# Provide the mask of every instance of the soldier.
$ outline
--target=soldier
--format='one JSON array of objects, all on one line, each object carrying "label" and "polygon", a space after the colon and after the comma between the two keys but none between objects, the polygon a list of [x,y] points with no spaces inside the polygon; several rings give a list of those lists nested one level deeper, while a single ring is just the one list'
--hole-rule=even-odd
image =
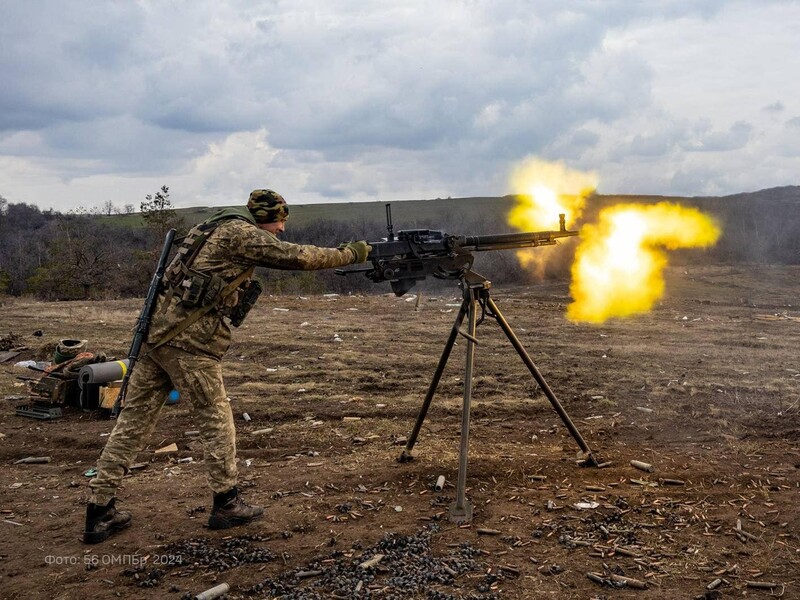
[{"label": "soldier", "polygon": [[116,489],[153,430],[168,393],[173,389],[190,398],[202,440],[209,485],[213,493],[213,507],[207,524],[213,529],[223,529],[247,523],[263,513],[263,508],[246,504],[238,493],[234,426],[231,408],[223,384],[220,361],[230,345],[231,333],[227,319],[237,327],[261,290],[256,281],[249,281],[255,266],[283,269],[314,270],[365,262],[371,248],[365,241],[349,242],[337,248],[324,248],[280,241],[276,235],[284,231],[289,208],[282,196],[271,190],[255,190],[250,195],[246,209],[241,207],[224,209],[190,231],[166,271],[146,342],[131,378],[125,404],[97,464],[97,475],[90,483],[92,494],[87,508],[84,543],[99,543],[130,524],[131,514],[115,508]]}]

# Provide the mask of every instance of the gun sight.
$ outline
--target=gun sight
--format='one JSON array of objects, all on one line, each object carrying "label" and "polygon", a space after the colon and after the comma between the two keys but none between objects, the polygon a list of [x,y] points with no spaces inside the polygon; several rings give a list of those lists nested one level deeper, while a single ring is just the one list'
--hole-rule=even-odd
[{"label": "gun sight", "polygon": [[393,228],[391,209],[391,204],[387,202],[386,207],[387,230],[388,234],[387,239],[389,241],[394,241],[395,239]]}]

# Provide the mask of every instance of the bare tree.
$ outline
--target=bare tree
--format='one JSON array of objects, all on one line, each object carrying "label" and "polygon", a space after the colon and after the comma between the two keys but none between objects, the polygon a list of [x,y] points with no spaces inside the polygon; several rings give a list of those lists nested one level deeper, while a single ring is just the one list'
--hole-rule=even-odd
[{"label": "bare tree", "polygon": [[53,222],[47,233],[47,249],[50,260],[38,267],[29,281],[30,287],[41,297],[49,299],[81,299],[100,298],[118,295],[118,290],[122,283],[119,276],[119,264],[125,260],[127,251],[119,242],[119,234],[108,226],[99,225],[94,217],[88,214],[77,214],[64,217]]}]

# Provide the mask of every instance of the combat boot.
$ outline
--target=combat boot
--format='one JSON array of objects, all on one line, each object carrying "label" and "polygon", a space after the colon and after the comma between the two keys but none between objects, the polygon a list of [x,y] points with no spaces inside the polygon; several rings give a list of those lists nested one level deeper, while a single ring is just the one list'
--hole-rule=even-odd
[{"label": "combat boot", "polygon": [[115,507],[115,499],[113,499],[105,506],[89,503],[87,506],[85,529],[83,539],[84,543],[89,544],[93,544],[101,542],[107,539],[110,535],[128,527],[130,525],[132,516],[128,511],[118,511]]},{"label": "combat boot", "polygon": [[251,506],[244,502],[238,493],[238,488],[234,487],[230,491],[214,495],[214,505],[208,523],[209,529],[226,529],[231,527],[248,523],[259,516],[263,514],[263,507]]}]

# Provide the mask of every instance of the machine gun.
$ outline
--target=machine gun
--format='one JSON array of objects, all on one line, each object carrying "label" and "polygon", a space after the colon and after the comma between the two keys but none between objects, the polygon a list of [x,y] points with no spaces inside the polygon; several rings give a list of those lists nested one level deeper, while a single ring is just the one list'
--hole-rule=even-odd
[{"label": "machine gun", "polygon": [[[559,215],[560,227],[558,231],[547,231],[476,236],[456,236],[430,230],[407,230],[394,233],[391,217],[391,207],[386,205],[388,237],[384,240],[370,243],[372,249],[367,258],[368,264],[337,270],[340,275],[361,272],[374,282],[389,281],[395,294],[401,297],[418,282],[430,275],[438,278],[457,280],[463,294],[463,300],[417,418],[399,460],[405,462],[413,460],[416,455],[414,447],[452,350],[459,335],[467,339],[462,413],[458,479],[456,489],[456,499],[450,508],[450,520],[459,523],[470,522],[472,518],[472,506],[465,496],[470,414],[477,329],[487,316],[496,321],[581,449],[578,463],[583,466],[599,466],[590,449],[490,295],[491,282],[471,269],[474,259],[473,252],[554,245],[558,238],[577,236],[579,231],[566,230],[564,215]],[[461,329],[466,317],[467,331]],[[478,308],[481,314],[478,320]]]},{"label": "machine gun", "polygon": [[470,236],[450,235],[442,231],[425,229],[402,230],[394,234],[391,213],[391,206],[387,203],[386,210],[388,236],[384,240],[369,242],[372,247],[365,264],[336,270],[336,274],[345,275],[355,273],[363,273],[373,282],[389,281],[396,296],[402,296],[415,286],[417,282],[431,276],[441,279],[459,280],[471,270],[475,252],[508,249],[516,249],[555,245],[556,239],[577,236],[579,231],[566,230],[565,215],[559,215],[560,227],[558,231],[546,231]]}]

